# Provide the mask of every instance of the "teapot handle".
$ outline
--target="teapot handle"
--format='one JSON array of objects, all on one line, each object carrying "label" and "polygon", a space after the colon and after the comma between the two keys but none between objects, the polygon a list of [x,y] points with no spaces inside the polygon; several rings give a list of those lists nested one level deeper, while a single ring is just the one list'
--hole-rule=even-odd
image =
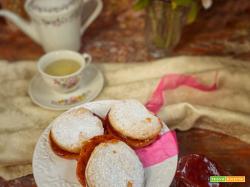
[{"label": "teapot handle", "polygon": [[[81,26],[81,30],[80,31],[82,35],[84,32],[89,26],[97,17],[100,13],[103,7],[103,5],[102,0],[96,0],[97,4],[97,5],[95,9],[92,14],[88,17],[85,23]],[[88,2],[93,0],[84,0],[84,5],[87,1]]]}]

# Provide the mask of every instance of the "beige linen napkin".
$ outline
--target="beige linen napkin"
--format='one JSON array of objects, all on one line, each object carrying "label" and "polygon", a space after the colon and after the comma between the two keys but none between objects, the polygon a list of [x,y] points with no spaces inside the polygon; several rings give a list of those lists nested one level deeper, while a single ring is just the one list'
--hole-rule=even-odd
[{"label": "beige linen napkin", "polygon": [[[228,58],[206,57],[176,57],[160,60],[155,62],[145,63],[118,64],[114,63],[106,64],[98,64],[98,66],[103,72],[105,76],[105,88],[96,100],[105,99],[118,99],[133,98],[145,103],[149,98],[161,77],[169,73],[180,73],[194,75],[204,84],[210,84],[214,81],[215,73],[217,77],[218,90],[213,92],[204,92],[184,86],[170,91],[166,91],[166,105],[160,110],[159,115],[165,120],[169,127],[173,129],[188,130],[194,126],[205,129],[209,129],[236,137],[250,144],[250,62],[241,61]],[[10,64],[0,61],[0,127],[0,176],[9,179],[14,178],[31,173],[31,164],[32,156],[35,144],[41,133],[60,112],[51,111],[40,108],[32,103],[27,93],[27,90],[29,82],[36,72],[35,63],[25,62],[21,62]]]}]

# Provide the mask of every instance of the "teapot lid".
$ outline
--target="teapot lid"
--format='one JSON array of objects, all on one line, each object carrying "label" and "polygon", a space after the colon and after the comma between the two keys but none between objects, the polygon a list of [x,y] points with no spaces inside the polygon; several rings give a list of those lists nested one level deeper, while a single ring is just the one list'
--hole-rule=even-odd
[{"label": "teapot lid", "polygon": [[73,5],[77,2],[79,2],[79,0],[31,0],[27,2],[27,8],[31,10],[31,11],[35,11],[41,13],[53,13],[62,11],[66,9],[67,9]]}]

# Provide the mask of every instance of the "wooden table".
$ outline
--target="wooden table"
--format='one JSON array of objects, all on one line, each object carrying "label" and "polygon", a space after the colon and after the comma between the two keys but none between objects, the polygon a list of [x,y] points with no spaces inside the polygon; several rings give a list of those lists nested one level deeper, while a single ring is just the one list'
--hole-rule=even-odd
[{"label": "wooden table", "polygon": [[[201,11],[200,15],[196,22],[191,25],[184,27],[181,41],[174,51],[172,55],[210,55],[231,56],[242,59],[250,60],[250,23],[249,19],[250,13],[250,4],[249,0],[216,0],[214,7],[210,10],[206,11]],[[140,62],[153,59],[147,52],[143,36],[144,18],[144,13],[133,12],[130,8],[121,10],[121,14],[114,17],[117,19],[111,19],[113,24],[107,24],[107,19],[99,19],[87,32],[82,39],[82,46],[81,51],[89,52],[94,58],[94,62]],[[180,156],[192,153],[203,154],[214,160],[222,166],[233,175],[245,175],[248,183],[234,186],[250,186],[250,145],[231,137],[221,134],[205,130],[194,129],[184,132],[177,132],[178,141],[180,150]],[[6,59],[13,61],[24,59],[38,59],[44,52],[39,46],[35,44],[21,32],[16,32],[10,33],[6,27],[0,25],[0,58]],[[18,179],[9,181],[0,180],[0,186],[18,186],[29,187],[36,186],[32,174]],[[111,15],[106,12],[106,18]],[[104,29],[102,25],[106,25]]]}]

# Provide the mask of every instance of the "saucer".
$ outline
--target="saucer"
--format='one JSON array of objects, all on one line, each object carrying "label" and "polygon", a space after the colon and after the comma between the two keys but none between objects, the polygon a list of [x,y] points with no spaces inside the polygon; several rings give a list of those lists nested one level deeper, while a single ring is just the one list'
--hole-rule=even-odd
[{"label": "saucer", "polygon": [[101,71],[97,69],[94,65],[89,65],[83,72],[83,77],[78,88],[74,91],[69,93],[59,93],[54,91],[49,87],[47,85],[43,80],[40,74],[36,74],[30,83],[29,87],[28,92],[33,102],[38,105],[44,108],[54,110],[65,110],[83,103],[88,102],[96,98],[101,91],[103,87],[104,83],[104,79]]}]

